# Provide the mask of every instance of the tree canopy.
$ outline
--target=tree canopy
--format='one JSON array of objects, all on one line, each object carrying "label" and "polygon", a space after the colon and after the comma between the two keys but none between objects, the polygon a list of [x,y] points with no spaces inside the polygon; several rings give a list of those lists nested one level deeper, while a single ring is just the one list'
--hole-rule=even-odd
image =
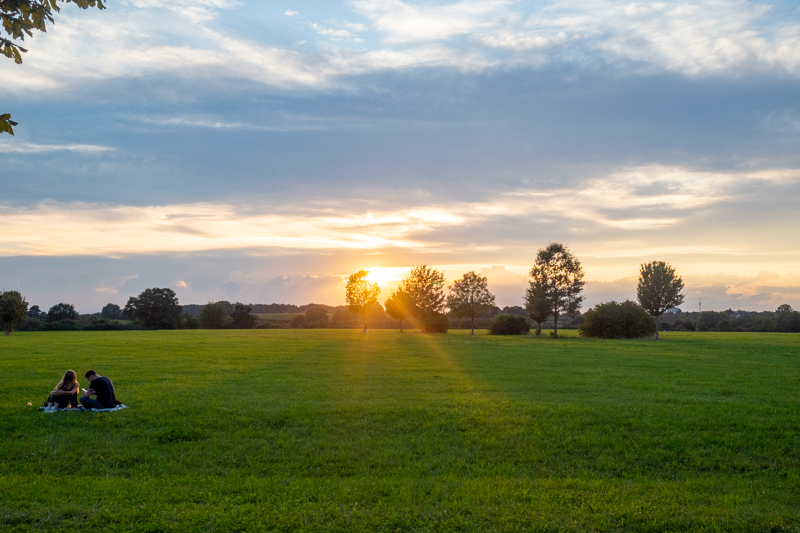
[{"label": "tree canopy", "polygon": [[528,315],[537,325],[536,335],[541,335],[542,323],[551,315],[551,308],[543,285],[530,283],[525,295],[525,307]]},{"label": "tree canopy", "polygon": [[74,320],[78,318],[79,314],[75,309],[74,305],[62,302],[55,305],[50,308],[47,314],[48,321]]},{"label": "tree canopy", "polygon": [[471,317],[471,335],[474,335],[474,323],[475,317],[492,310],[495,303],[495,297],[488,291],[488,281],[486,277],[473,271],[463,275],[460,279],[456,280],[450,288],[447,298],[447,306],[456,317]]},{"label": "tree canopy", "polygon": [[11,335],[14,325],[25,318],[27,316],[28,304],[22,295],[17,291],[5,291],[0,294],[0,321],[3,324],[5,335]]},{"label": "tree canopy", "polygon": [[345,298],[351,312],[361,314],[363,325],[363,332],[367,331],[366,315],[369,308],[370,304],[378,304],[377,298],[380,293],[380,289],[377,283],[372,283],[366,279],[369,273],[368,271],[361,270],[349,276],[346,288],[346,296]]},{"label": "tree canopy", "polygon": [[641,265],[637,289],[637,296],[639,304],[651,315],[655,318],[655,339],[659,339],[659,319],[666,311],[682,304],[685,297],[681,292],[684,287],[684,283],[673,267],[664,261],[652,261]]},{"label": "tree canopy", "polygon": [[181,311],[177,296],[173,290],[168,288],[148,288],[137,297],[130,297],[123,311],[123,316],[140,323],[147,328],[160,329],[174,329],[180,325]]},{"label": "tree canopy", "polygon": [[580,261],[562,243],[551,243],[546,247],[538,250],[536,260],[529,274],[530,280],[528,294],[534,294],[545,302],[550,314],[554,317],[555,326],[554,335],[558,337],[558,317],[563,314],[573,316],[580,308],[583,298],[580,294],[585,284],[583,280],[584,274]]},{"label": "tree canopy", "polygon": [[202,308],[200,316],[200,324],[203,329],[220,329],[226,327],[228,320],[228,313],[226,307],[223,302],[210,302]]},{"label": "tree canopy", "polygon": [[414,315],[414,303],[410,295],[398,286],[391,294],[389,298],[384,303],[385,309],[388,314],[398,321],[400,331],[403,332],[403,320]]},{"label": "tree canopy", "polygon": [[445,303],[444,285],[445,279],[444,274],[438,270],[423,265],[413,266],[408,276],[401,281],[400,288],[410,296],[415,314],[421,323],[423,332],[426,332],[426,323],[432,319],[443,310]]},{"label": "tree canopy", "polygon": [[[25,36],[32,37],[34,31],[46,32],[46,25],[55,23],[54,12],[60,12],[59,1],[66,3],[73,3],[82,9],[96,7],[101,10],[106,8],[101,0],[0,0],[0,20],[3,31],[11,39],[0,36],[0,53],[20,64],[23,62],[21,53],[27,52],[26,48],[21,47],[17,41],[24,41]],[[17,125],[9,113],[0,114],[0,133],[7,133],[14,135],[12,126]]]}]

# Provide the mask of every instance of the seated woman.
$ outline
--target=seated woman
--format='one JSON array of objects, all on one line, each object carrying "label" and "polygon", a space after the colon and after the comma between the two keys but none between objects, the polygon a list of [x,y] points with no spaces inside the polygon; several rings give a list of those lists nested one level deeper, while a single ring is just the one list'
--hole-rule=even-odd
[{"label": "seated woman", "polygon": [[66,408],[67,406],[78,407],[78,399],[77,394],[79,389],[79,385],[76,379],[76,373],[72,370],[67,370],[62,379],[51,393],[45,403],[45,412],[55,412],[56,410]]}]

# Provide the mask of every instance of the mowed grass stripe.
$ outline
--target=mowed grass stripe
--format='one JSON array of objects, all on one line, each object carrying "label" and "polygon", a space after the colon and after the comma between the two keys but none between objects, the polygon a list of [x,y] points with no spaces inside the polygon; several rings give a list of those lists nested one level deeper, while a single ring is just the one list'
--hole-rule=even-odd
[{"label": "mowed grass stripe", "polygon": [[[402,530],[693,530],[796,530],[800,519],[800,405],[800,336],[784,334],[668,334],[663,341],[604,341],[570,338],[503,337],[338,330],[263,330],[255,331],[93,332],[15,334],[0,345],[0,369],[11,379],[0,395],[2,441],[0,525],[5,529],[57,531],[97,526],[117,531]],[[67,366],[81,372],[90,366],[111,377],[130,409],[112,414],[64,413],[45,415],[25,408],[26,401],[40,402]]]}]

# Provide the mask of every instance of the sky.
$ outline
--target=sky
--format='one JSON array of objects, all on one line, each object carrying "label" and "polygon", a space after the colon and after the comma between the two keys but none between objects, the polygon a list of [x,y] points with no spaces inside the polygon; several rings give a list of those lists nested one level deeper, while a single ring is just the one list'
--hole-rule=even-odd
[{"label": "sky", "polygon": [[344,276],[365,268],[386,292],[416,263],[442,268],[450,282],[471,270],[485,274],[500,306],[521,305],[535,253],[550,242],[564,242],[582,262],[587,280],[585,308],[604,301],[634,299],[639,265],[655,259],[670,262],[686,282],[684,310],[740,309],[773,310],[783,302],[800,309],[800,6],[792,1],[766,3],[730,0],[637,3],[613,0],[408,2],[397,0],[311,1],[109,0],[107,10],[81,10],[67,3],[46,33],[26,39],[23,65],[0,57],[0,110],[19,122],[15,136],[0,135],[0,284],[44,309],[63,301],[88,314],[108,303],[122,304],[148,287],[170,287],[184,304],[217,301],[344,304]]}]

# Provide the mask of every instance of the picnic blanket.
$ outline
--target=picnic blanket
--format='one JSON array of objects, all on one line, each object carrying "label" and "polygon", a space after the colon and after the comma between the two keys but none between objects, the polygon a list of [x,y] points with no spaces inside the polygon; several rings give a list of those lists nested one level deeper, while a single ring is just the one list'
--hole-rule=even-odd
[{"label": "picnic blanket", "polygon": [[[118,411],[127,408],[127,406],[123,404],[119,404],[113,408],[109,408],[99,409],[97,408],[87,409],[81,405],[75,408],[71,408],[56,409],[60,412],[69,411],[83,411],[104,412]],[[39,407],[39,410],[44,410],[46,407]]]}]

